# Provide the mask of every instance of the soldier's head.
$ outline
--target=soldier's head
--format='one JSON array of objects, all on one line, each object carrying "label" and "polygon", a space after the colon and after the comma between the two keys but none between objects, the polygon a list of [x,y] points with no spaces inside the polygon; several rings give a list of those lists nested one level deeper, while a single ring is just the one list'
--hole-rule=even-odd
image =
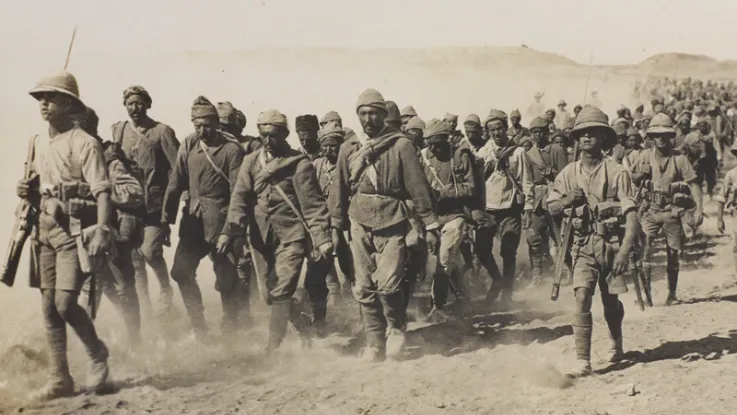
[{"label": "soldier's head", "polygon": [[668,115],[660,113],[654,116],[647,130],[647,136],[652,139],[654,147],[660,150],[666,150],[673,147],[676,134],[673,120]]},{"label": "soldier's head", "polygon": [[339,114],[335,111],[330,111],[321,118],[320,123],[320,127],[321,129],[325,127],[328,123],[334,123],[338,125],[338,126],[342,128],[343,126],[342,119]]},{"label": "soldier's head", "polygon": [[236,127],[237,136],[241,135],[243,131],[247,125],[247,119],[244,113],[240,110],[236,110]]},{"label": "soldier's head", "polygon": [[330,122],[321,129],[319,133],[319,141],[322,155],[328,159],[331,163],[335,164],[337,160],[339,149],[345,138],[345,132],[339,124],[335,122]]},{"label": "soldier's head", "polygon": [[259,132],[260,140],[265,150],[273,154],[279,154],[289,147],[286,140],[289,134],[289,129],[286,116],[277,110],[268,110],[261,113],[257,120],[257,127]]},{"label": "soldier's head", "polygon": [[426,143],[431,152],[435,154],[447,154],[450,150],[450,135],[453,130],[451,125],[444,120],[432,119],[425,125],[424,134]]},{"label": "soldier's head", "polygon": [[487,116],[484,123],[485,129],[488,136],[491,139],[499,146],[505,146],[508,141],[507,131],[508,129],[508,119],[506,113],[500,110],[492,109]]},{"label": "soldier's head", "polygon": [[476,146],[480,146],[483,142],[483,130],[479,116],[475,114],[471,114],[467,116],[464,122],[464,128],[466,136],[471,143]]},{"label": "soldier's head", "polygon": [[407,106],[401,110],[400,114],[402,126],[402,130],[406,132],[406,126],[410,119],[417,116],[418,115],[415,109],[411,106]]},{"label": "soldier's head", "polygon": [[510,112],[509,118],[511,125],[515,127],[515,128],[519,128],[520,127],[521,119],[521,115],[520,110],[516,109]]},{"label": "soldier's head", "polygon": [[424,121],[417,116],[415,116],[409,120],[405,126],[405,132],[411,139],[414,145],[418,148],[425,148],[424,135],[424,131],[425,125]]},{"label": "soldier's head", "polygon": [[319,151],[320,146],[318,140],[319,122],[316,115],[308,114],[297,116],[295,123],[295,128],[301,145],[304,150],[311,154]]},{"label": "soldier's head", "polygon": [[88,134],[96,138],[100,139],[98,133],[99,122],[99,118],[94,110],[90,107],[86,107],[85,111],[80,112],[73,117],[77,126],[83,130]]},{"label": "soldier's head", "polygon": [[545,112],[545,117],[549,122],[553,122],[555,118],[556,114],[556,112],[553,108],[549,109]]},{"label": "soldier's head", "polygon": [[218,102],[216,108],[218,113],[220,129],[234,135],[234,136],[238,137],[243,130],[239,128],[236,109],[230,102],[226,101],[224,102]]},{"label": "soldier's head", "polygon": [[453,132],[457,130],[458,122],[458,115],[453,114],[449,113],[446,113],[443,118],[443,122],[444,121],[451,126],[451,132]]},{"label": "soldier's head", "polygon": [[627,135],[628,125],[626,122],[617,122],[613,127],[617,138],[617,142],[623,146],[624,146],[627,139]]},{"label": "soldier's head", "polygon": [[557,130],[553,135],[552,140],[553,143],[565,148],[568,147],[568,140],[567,136],[565,132],[561,130]]},{"label": "soldier's head", "polygon": [[43,77],[29,93],[34,98],[39,102],[40,112],[44,120],[50,124],[56,126],[65,125],[69,126],[73,121],[73,116],[85,111],[85,107],[79,97],[79,91],[77,82],[74,76],[66,72],[63,72]]},{"label": "soldier's head", "polygon": [[629,149],[639,149],[641,145],[642,141],[642,137],[637,129],[631,126],[627,131],[627,138],[625,147]]},{"label": "soldier's head", "polygon": [[670,116],[671,118],[675,120],[677,116],[677,110],[675,107],[671,106],[669,106],[665,111],[666,115]]},{"label": "soldier's head", "polygon": [[577,117],[578,115],[581,111],[583,107],[579,104],[578,103],[575,107],[574,105],[573,114],[574,112],[574,117]]},{"label": "soldier's head", "polygon": [[385,119],[385,125],[390,127],[396,130],[401,130],[402,125],[400,113],[399,109],[396,103],[392,101],[386,101],[387,115]]},{"label": "soldier's head", "polygon": [[529,127],[532,140],[536,144],[540,147],[546,147],[549,141],[549,137],[550,131],[549,124],[547,120],[541,117],[537,117],[532,120]]},{"label": "soldier's head", "polygon": [[698,123],[697,124],[697,129],[704,135],[708,135],[711,131],[711,126],[707,120],[705,119],[700,119]]},{"label": "soldier's head", "polygon": [[141,121],[147,117],[147,111],[151,108],[152,100],[148,92],[141,85],[134,85],[127,88],[123,93],[123,102],[130,119],[136,123]]},{"label": "soldier's head", "polygon": [[641,104],[637,106],[635,110],[636,114],[642,114],[644,111],[644,105]]},{"label": "soldier's head", "polygon": [[373,89],[366,89],[359,97],[356,107],[356,111],[364,133],[370,138],[375,138],[385,127],[385,120],[387,117],[387,110],[386,103],[382,95],[377,91]]},{"label": "soldier's head", "polygon": [[195,129],[195,132],[198,138],[206,142],[212,140],[216,137],[219,126],[219,117],[216,107],[206,98],[202,96],[198,96],[194,102],[191,111],[191,120]]},{"label": "soldier's head", "polygon": [[571,135],[573,139],[578,140],[581,151],[588,154],[597,156],[602,154],[602,149],[606,147],[608,143],[616,142],[616,135],[614,129],[609,126],[609,118],[599,109],[590,105],[586,105],[576,119]]}]

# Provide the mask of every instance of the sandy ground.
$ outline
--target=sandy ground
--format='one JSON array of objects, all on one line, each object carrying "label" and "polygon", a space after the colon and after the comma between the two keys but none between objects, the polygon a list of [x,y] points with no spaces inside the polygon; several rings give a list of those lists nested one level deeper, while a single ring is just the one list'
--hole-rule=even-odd
[{"label": "sandy ground", "polygon": [[[44,405],[24,403],[26,394],[44,383],[46,368],[39,293],[24,287],[26,280],[22,268],[15,289],[0,288],[0,413],[49,414],[276,414],[314,413],[331,414],[657,414],[732,414],[737,403],[737,333],[734,323],[737,312],[737,292],[729,238],[716,233],[712,203],[700,235],[690,243],[682,268],[680,294],[685,304],[664,308],[666,289],[661,266],[654,285],[656,307],[642,312],[634,306],[634,293],[625,294],[625,347],[631,361],[615,366],[602,362],[609,342],[598,299],[595,306],[594,363],[597,375],[571,383],[561,374],[574,360],[570,311],[573,292],[564,288],[558,303],[549,301],[549,286],[519,292],[517,308],[504,312],[478,312],[467,331],[458,326],[412,323],[406,360],[369,366],[356,359],[361,345],[350,335],[356,328],[357,310],[350,300],[330,313],[338,333],[316,343],[310,351],[300,350],[295,333],[291,333],[279,357],[264,359],[266,309],[256,298],[253,306],[258,325],[242,335],[238,346],[200,347],[187,332],[180,299],[176,301],[180,316],[164,322],[154,317],[143,320],[147,351],[142,357],[126,353],[122,323],[108,302],[103,304],[97,324],[102,337],[111,347],[112,391],[102,397],[84,393],[86,360],[79,341],[71,334],[69,346],[72,369],[81,394]],[[448,112],[485,114],[491,107],[525,110],[534,91],[545,90],[548,106],[563,97],[572,105],[581,102],[586,88],[586,71],[547,70],[543,63],[538,67],[501,69],[463,58],[439,59],[432,67],[395,58],[390,64],[369,65],[339,56],[297,60],[286,57],[220,56],[192,56],[172,58],[113,59],[75,58],[71,68],[78,76],[83,96],[101,114],[101,129],[126,116],[119,100],[122,89],[135,82],[147,86],[154,98],[153,116],[172,125],[182,138],[189,130],[189,106],[196,95],[204,93],[214,101],[230,99],[250,117],[247,132],[253,134],[256,115],[266,108],[280,108],[292,119],[299,113],[323,114],[334,109],[343,114],[347,125],[356,128],[352,105],[364,87],[376,87],[401,106],[413,104],[425,120]],[[0,186],[0,213],[6,220],[0,231],[0,238],[8,238],[15,201],[13,185],[20,173],[28,135],[43,130],[34,102],[25,94],[39,75],[59,65],[46,59],[7,62],[0,84],[9,96],[23,97],[0,114],[7,136],[17,139],[6,147]],[[628,93],[632,79],[594,73],[588,90],[598,89],[606,111],[611,112],[621,104],[632,104]],[[208,320],[216,337],[221,312],[209,262],[204,261],[199,270]],[[156,283],[151,282],[152,297],[157,295]],[[737,226],[737,221],[728,219],[728,228]],[[170,262],[173,250],[165,251]]]},{"label": "sandy ground", "polygon": [[[573,299],[570,289],[563,289],[559,302],[548,301],[549,286],[521,291],[516,309],[475,315],[466,331],[456,324],[412,323],[409,335],[409,347],[404,361],[365,365],[356,357],[361,344],[349,334],[356,326],[338,324],[338,320],[355,323],[356,311],[349,301],[331,315],[338,333],[316,343],[310,351],[301,350],[292,332],[280,356],[266,359],[261,351],[265,343],[264,308],[257,304],[258,327],[243,334],[239,345],[232,348],[200,346],[183,333],[186,323],[182,317],[167,323],[146,320],[147,355],[135,358],[126,354],[119,321],[109,305],[102,309],[98,327],[112,347],[111,369],[114,386],[108,395],[94,395],[84,392],[85,360],[77,339],[70,341],[73,372],[79,385],[80,395],[42,405],[24,402],[24,395],[44,382],[45,366],[38,303],[33,294],[15,306],[26,305],[3,320],[22,323],[26,330],[2,343],[23,346],[6,347],[0,363],[0,413],[51,414],[214,414],[237,413],[260,414],[294,413],[419,414],[464,413],[497,414],[732,414],[737,403],[737,331],[734,324],[737,298],[729,238],[715,233],[713,204],[709,204],[705,225],[689,245],[682,266],[680,296],[684,304],[663,308],[667,288],[660,274],[654,284],[655,307],[642,312],[635,307],[633,291],[623,296],[626,312],[624,331],[628,361],[614,366],[603,361],[609,343],[598,300],[594,306],[595,324],[593,347],[594,376],[572,382],[562,375],[575,358],[569,314]],[[207,285],[209,322],[215,327],[220,309]],[[2,309],[10,308],[5,295]],[[730,218],[727,227],[737,226]]]}]

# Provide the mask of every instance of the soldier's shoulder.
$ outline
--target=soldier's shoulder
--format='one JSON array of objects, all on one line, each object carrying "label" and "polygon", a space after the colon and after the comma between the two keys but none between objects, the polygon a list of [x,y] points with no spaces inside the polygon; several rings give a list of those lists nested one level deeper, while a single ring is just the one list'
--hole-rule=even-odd
[{"label": "soldier's shoulder", "polygon": [[219,132],[224,139],[223,148],[232,153],[240,153],[245,154],[245,150],[241,144],[237,140],[233,135],[226,132]]},{"label": "soldier's shoulder", "polygon": [[611,172],[615,177],[621,175],[619,174],[626,173],[629,177],[629,171],[621,164],[615,160],[611,158],[605,158],[603,163],[606,163],[607,171]]},{"label": "soldier's shoulder", "polygon": [[170,126],[164,123],[158,121],[154,121],[154,125],[151,129],[162,135],[168,135],[175,136],[175,133],[174,129]]}]

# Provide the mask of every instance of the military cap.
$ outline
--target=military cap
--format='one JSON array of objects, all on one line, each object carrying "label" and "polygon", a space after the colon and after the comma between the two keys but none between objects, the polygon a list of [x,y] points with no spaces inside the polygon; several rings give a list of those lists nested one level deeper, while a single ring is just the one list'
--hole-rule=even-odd
[{"label": "military cap", "polygon": [[637,129],[633,127],[629,127],[626,132],[626,135],[627,137],[636,136],[641,138],[641,136],[638,130]]},{"label": "military cap", "polygon": [[529,127],[530,131],[534,130],[535,129],[545,129],[545,130],[549,129],[549,121],[541,117],[535,117],[530,123]]},{"label": "military cap", "polygon": [[420,117],[416,116],[414,117],[410,118],[405,127],[406,130],[415,129],[425,130],[425,123]]},{"label": "military cap", "polygon": [[72,74],[65,71],[62,71],[57,73],[42,77],[36,84],[34,88],[29,91],[29,94],[33,97],[38,100],[41,93],[47,93],[51,92],[60,93],[70,97],[81,104],[83,102],[80,98],[78,83],[76,79]]},{"label": "military cap", "polygon": [[363,106],[368,106],[387,111],[386,103],[383,97],[379,92],[374,89],[366,89],[359,97],[356,106],[356,111]]},{"label": "military cap", "polygon": [[521,119],[521,114],[519,110],[518,109],[515,109],[509,114],[509,118],[516,118],[514,117]]},{"label": "military cap", "polygon": [[194,101],[191,110],[191,119],[193,120],[197,118],[209,118],[207,117],[219,118],[217,110],[215,106],[208,99],[203,96],[198,96]]},{"label": "military cap", "polygon": [[257,126],[265,125],[269,125],[278,126],[288,130],[288,124],[286,116],[277,110],[268,110],[259,114],[257,121]]},{"label": "military cap", "polygon": [[239,128],[245,128],[247,124],[247,119],[245,113],[244,113],[240,110],[236,110],[236,123]]},{"label": "military cap", "polygon": [[237,124],[237,114],[235,108],[230,102],[226,101],[224,102],[218,102],[217,106],[217,110],[219,118],[221,123],[226,124]]},{"label": "military cap", "polygon": [[346,134],[344,130],[335,122],[328,122],[325,126],[318,134],[318,139],[320,143],[333,143],[338,144],[342,143]]},{"label": "military cap", "polygon": [[459,121],[458,120],[458,115],[449,113],[446,113],[443,118],[443,122],[444,121],[451,123]]},{"label": "military cap", "polygon": [[649,134],[671,134],[675,135],[676,133],[673,120],[667,115],[663,113],[659,113],[653,117],[646,132],[649,136]]},{"label": "military cap", "polygon": [[134,85],[127,88],[123,91],[123,103],[125,103],[130,96],[137,95],[141,96],[147,104],[150,109],[152,103],[152,99],[150,95],[145,88],[139,85]]},{"label": "military cap", "polygon": [[387,117],[385,118],[385,122],[397,122],[401,121],[401,117],[399,109],[396,103],[392,101],[385,101],[386,108],[387,112]]},{"label": "military cap", "polygon": [[616,135],[614,130],[609,124],[608,116],[598,108],[586,104],[576,118],[574,125],[571,131],[572,135],[576,136],[579,133],[584,130],[592,128],[601,128],[605,130],[609,136],[610,139],[616,139]]},{"label": "military cap", "polygon": [[330,111],[327,113],[321,118],[320,123],[321,125],[326,124],[330,122],[335,122],[342,123],[342,120],[339,114],[335,111]]},{"label": "military cap", "polygon": [[432,119],[426,125],[423,131],[423,135],[428,142],[436,142],[441,141],[447,139],[451,132],[451,124],[444,120]]},{"label": "military cap", "polygon": [[319,131],[319,122],[317,116],[312,114],[307,114],[305,115],[301,115],[296,117],[295,122],[295,131]]},{"label": "military cap", "polygon": [[481,126],[481,121],[478,115],[474,114],[469,114],[466,118],[464,122],[464,125],[474,125]]},{"label": "military cap", "polygon": [[508,121],[507,114],[500,110],[495,109],[491,109],[488,114],[484,121],[484,125],[488,125],[490,122],[495,121],[500,121],[506,124]]},{"label": "military cap", "polygon": [[410,105],[405,107],[401,110],[400,115],[401,117],[410,116],[416,116],[418,115],[414,108]]}]

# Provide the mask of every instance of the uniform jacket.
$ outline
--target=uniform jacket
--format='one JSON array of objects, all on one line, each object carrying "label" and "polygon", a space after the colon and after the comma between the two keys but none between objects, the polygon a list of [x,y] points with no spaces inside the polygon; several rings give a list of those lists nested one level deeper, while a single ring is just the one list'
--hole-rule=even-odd
[{"label": "uniform jacket", "polygon": [[[162,214],[162,223],[175,223],[181,193],[187,190],[189,194],[189,199],[185,206],[185,215],[201,220],[207,241],[213,243],[223,231],[231,197],[245,152],[240,144],[219,133],[214,141],[206,148],[214,162],[227,177],[223,177],[208,160],[205,154],[204,143],[193,134],[186,138],[178,153],[176,163],[169,182],[164,200],[164,210]],[[187,231],[185,224],[180,227],[180,234]]]},{"label": "uniform jacket", "polygon": [[309,236],[301,220],[284,200],[274,185],[278,185],[300,212],[307,225],[315,248],[331,241],[330,219],[325,199],[321,193],[314,167],[308,158],[297,150],[290,149],[285,155],[268,160],[267,152],[263,148],[246,156],[241,167],[228,211],[227,227],[224,233],[234,235],[251,225],[251,232],[258,232],[264,242],[272,231],[282,244],[303,240]]},{"label": "uniform jacket", "polygon": [[486,210],[498,210],[507,209],[516,204],[524,204],[526,209],[532,209],[533,198],[532,191],[532,183],[529,168],[529,161],[524,148],[518,147],[506,158],[506,162],[500,163],[506,165],[511,177],[521,186],[519,191],[498,163],[498,156],[504,149],[496,144],[495,140],[491,139],[479,150],[478,155],[484,162],[484,170],[492,164],[496,166],[490,176],[485,182],[486,200]]},{"label": "uniform jacket", "polygon": [[141,172],[141,179],[146,197],[146,206],[148,214],[158,214],[163,208],[164,196],[172,170],[177,158],[177,154],[180,144],[173,129],[165,124],[155,121],[149,126],[136,128],[130,121],[121,121],[112,126],[113,141],[120,144],[127,158],[136,163]]},{"label": "uniform jacket", "polygon": [[547,208],[547,197],[549,189],[553,182],[553,178],[569,163],[567,151],[559,145],[550,143],[546,147],[541,148],[536,144],[526,153],[529,161],[530,178],[532,182],[532,192],[533,196],[532,209],[537,209],[538,207]]},{"label": "uniform jacket", "polygon": [[434,191],[437,201],[437,208],[436,213],[440,223],[444,224],[456,218],[464,216],[467,207],[473,203],[477,188],[475,181],[473,157],[469,150],[456,150],[452,152],[448,160],[440,160],[428,149],[423,149],[422,154],[424,172]]}]

